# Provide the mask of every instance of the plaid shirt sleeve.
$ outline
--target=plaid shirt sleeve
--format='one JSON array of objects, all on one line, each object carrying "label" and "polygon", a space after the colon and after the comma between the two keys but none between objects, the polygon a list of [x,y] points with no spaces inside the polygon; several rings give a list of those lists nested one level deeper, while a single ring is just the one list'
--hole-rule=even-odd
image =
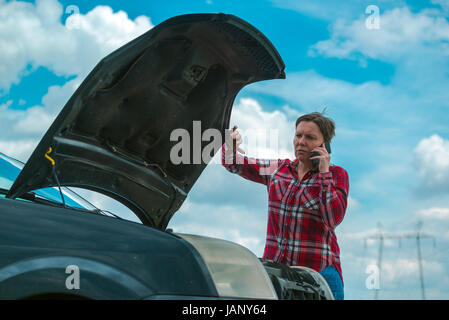
[{"label": "plaid shirt sleeve", "polygon": [[282,161],[283,160],[279,160],[257,159],[243,156],[237,152],[233,153],[231,149],[228,148],[226,144],[223,144],[222,149],[222,164],[229,172],[238,174],[244,178],[255,182],[263,184],[268,185],[270,178],[274,171],[278,168]]},{"label": "plaid shirt sleeve", "polygon": [[334,229],[337,225],[341,223],[345,215],[347,204],[347,197],[349,189],[349,181],[348,174],[342,167],[334,166],[332,171],[318,174],[318,184],[321,184],[320,200],[320,209],[324,222],[330,227]]}]

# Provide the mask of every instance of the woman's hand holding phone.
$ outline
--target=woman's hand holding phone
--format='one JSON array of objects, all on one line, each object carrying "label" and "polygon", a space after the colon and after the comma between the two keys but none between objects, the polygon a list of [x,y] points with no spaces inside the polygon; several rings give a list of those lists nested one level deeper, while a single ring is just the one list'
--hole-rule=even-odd
[{"label": "woman's hand holding phone", "polygon": [[319,171],[322,172],[327,172],[329,171],[330,161],[330,144],[326,142],[326,143],[322,142],[324,143],[320,146],[313,149],[310,158],[312,160],[312,164],[314,167],[318,165],[319,167]]}]

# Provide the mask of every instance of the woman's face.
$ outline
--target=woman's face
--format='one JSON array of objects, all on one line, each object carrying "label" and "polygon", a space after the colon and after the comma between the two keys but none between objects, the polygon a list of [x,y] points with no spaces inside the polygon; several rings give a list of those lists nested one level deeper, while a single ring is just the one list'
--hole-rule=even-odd
[{"label": "woman's face", "polygon": [[311,150],[317,147],[322,145],[324,141],[324,138],[318,126],[314,122],[308,121],[301,121],[297,126],[293,143],[294,143],[295,156],[299,159],[299,161],[305,162],[312,161],[309,159]]}]

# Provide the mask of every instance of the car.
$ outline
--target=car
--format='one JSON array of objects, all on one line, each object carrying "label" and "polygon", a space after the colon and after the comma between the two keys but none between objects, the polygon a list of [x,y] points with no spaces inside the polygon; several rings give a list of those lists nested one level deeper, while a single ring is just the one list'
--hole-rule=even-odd
[{"label": "car", "polygon": [[[170,158],[170,152],[177,142],[170,138],[170,133],[177,128],[194,135],[194,121],[200,121],[203,130],[214,129],[223,134],[228,127],[234,99],[245,85],[258,81],[285,78],[283,61],[271,42],[257,29],[237,16],[221,14],[190,14],[170,18],[102,59],[73,94],[49,128],[25,164],[0,153],[0,299],[45,299],[49,298],[110,299],[333,299],[331,291],[319,273],[304,267],[291,267],[271,261],[264,261],[239,244],[215,238],[189,234],[173,233],[167,226],[170,219],[178,210],[208,162],[174,164]],[[131,210],[142,223],[125,220],[90,203],[78,194],[73,188],[87,189],[115,199]],[[189,154],[194,158],[195,145]],[[206,146],[202,141],[200,151]]]}]

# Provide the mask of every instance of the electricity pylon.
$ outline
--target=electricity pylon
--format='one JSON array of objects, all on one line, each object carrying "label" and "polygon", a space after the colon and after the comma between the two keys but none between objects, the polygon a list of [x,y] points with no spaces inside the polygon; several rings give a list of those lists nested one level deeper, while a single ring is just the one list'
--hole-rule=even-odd
[{"label": "electricity pylon", "polygon": [[[425,290],[423,270],[422,262],[421,249],[421,239],[426,238],[432,238],[434,246],[435,248],[435,239],[434,235],[424,234],[421,231],[423,222],[419,221],[415,232],[394,234],[392,233],[385,233],[381,224],[382,223],[378,223],[378,234],[371,236],[365,238],[365,247],[366,245],[366,239],[376,239],[380,240],[379,243],[378,259],[379,279],[381,274],[381,266],[383,250],[383,245],[384,239],[398,239],[400,244],[402,239],[416,239],[417,249],[417,254],[419,270],[419,274],[421,286],[421,292],[423,301],[426,299],[425,294]],[[375,289],[375,300],[377,300],[380,289]]]}]

